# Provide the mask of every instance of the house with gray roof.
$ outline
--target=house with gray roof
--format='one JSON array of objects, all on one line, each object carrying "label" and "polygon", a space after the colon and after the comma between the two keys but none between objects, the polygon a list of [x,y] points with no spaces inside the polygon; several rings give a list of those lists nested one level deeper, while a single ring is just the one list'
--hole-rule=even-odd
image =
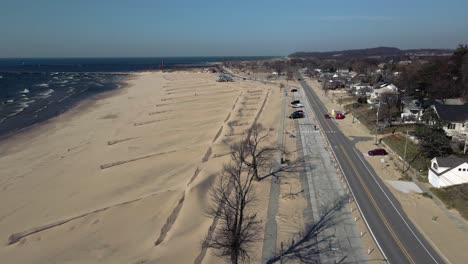
[{"label": "house with gray roof", "polygon": [[432,106],[440,120],[444,121],[447,123],[444,127],[444,130],[448,136],[463,140],[467,138],[468,134],[468,104],[436,104]]},{"label": "house with gray roof", "polygon": [[451,155],[447,157],[436,157],[431,160],[431,165],[428,171],[428,177],[429,181],[433,186],[437,188],[446,187],[459,184],[468,183],[468,159],[460,158],[454,155]]}]

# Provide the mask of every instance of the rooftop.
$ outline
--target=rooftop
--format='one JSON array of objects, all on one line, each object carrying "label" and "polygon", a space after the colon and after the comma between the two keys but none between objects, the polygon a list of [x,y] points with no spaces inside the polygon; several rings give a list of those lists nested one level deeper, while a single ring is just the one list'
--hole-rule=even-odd
[{"label": "rooftop", "polygon": [[452,122],[467,122],[468,120],[468,104],[458,105],[453,105],[435,104],[434,107],[437,113],[437,114],[441,120]]},{"label": "rooftop", "polygon": [[454,155],[451,155],[447,157],[437,157],[437,163],[439,167],[446,167],[453,168],[458,166],[468,161],[467,159],[460,158]]}]

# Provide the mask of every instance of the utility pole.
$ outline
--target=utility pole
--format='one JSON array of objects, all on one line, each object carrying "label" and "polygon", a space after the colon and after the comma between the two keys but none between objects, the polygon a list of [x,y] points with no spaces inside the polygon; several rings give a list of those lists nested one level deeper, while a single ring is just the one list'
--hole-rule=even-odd
[{"label": "utility pole", "polygon": [[467,148],[468,139],[468,135],[466,135],[464,147],[464,154],[466,154]]},{"label": "utility pole", "polygon": [[281,242],[280,255],[280,264],[283,264],[283,253],[284,247],[283,249],[284,245],[283,247],[283,242]]},{"label": "utility pole", "polygon": [[343,95],[341,90],[340,95],[340,110],[343,111],[342,106],[342,97]]},{"label": "utility pole", "polygon": [[403,172],[405,171],[406,159],[407,148],[408,138],[408,130],[406,130],[406,138],[404,151],[403,164]]},{"label": "utility pole", "polygon": [[377,117],[376,124],[375,139],[375,145],[378,145],[378,130],[379,120],[379,116],[380,102],[379,102],[377,110]]}]

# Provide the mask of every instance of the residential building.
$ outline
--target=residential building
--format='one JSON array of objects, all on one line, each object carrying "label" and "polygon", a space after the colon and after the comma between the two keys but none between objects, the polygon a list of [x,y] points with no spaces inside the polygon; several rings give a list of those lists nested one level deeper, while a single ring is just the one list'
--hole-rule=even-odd
[{"label": "residential building", "polygon": [[370,91],[371,87],[369,84],[365,83],[355,83],[357,84],[352,84],[350,87],[354,95],[365,95],[367,91],[368,92]]},{"label": "residential building", "polygon": [[428,172],[428,177],[429,181],[433,186],[437,188],[446,187],[459,184],[468,183],[468,159],[463,159],[458,157],[454,155],[451,155],[447,157],[436,157],[431,160],[431,165]]},{"label": "residential building", "polygon": [[468,104],[436,104],[432,106],[440,120],[444,121],[446,124],[443,128],[447,135],[448,136],[460,140],[465,141],[468,136]]},{"label": "residential building", "polygon": [[398,94],[398,88],[393,84],[388,84],[385,83],[381,84],[375,85],[372,87],[372,91],[368,93],[369,97],[367,99],[367,103],[370,104],[379,104],[381,95],[386,94]]},{"label": "residential building", "polygon": [[401,102],[404,104],[401,115],[402,122],[407,124],[420,122],[424,111],[424,109],[418,99],[408,99]]}]

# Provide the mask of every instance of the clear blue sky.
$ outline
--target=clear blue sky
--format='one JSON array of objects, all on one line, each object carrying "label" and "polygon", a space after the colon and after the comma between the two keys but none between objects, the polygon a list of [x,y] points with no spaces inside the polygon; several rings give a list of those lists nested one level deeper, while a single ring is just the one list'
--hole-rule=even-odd
[{"label": "clear blue sky", "polygon": [[294,0],[245,1],[239,0],[101,0],[0,0],[0,57],[130,57],[165,56],[216,56],[239,55],[285,55],[297,51],[319,51],[387,46],[403,48],[454,48],[460,43],[468,43],[468,0],[462,0],[361,0],[336,0],[332,1]]}]

